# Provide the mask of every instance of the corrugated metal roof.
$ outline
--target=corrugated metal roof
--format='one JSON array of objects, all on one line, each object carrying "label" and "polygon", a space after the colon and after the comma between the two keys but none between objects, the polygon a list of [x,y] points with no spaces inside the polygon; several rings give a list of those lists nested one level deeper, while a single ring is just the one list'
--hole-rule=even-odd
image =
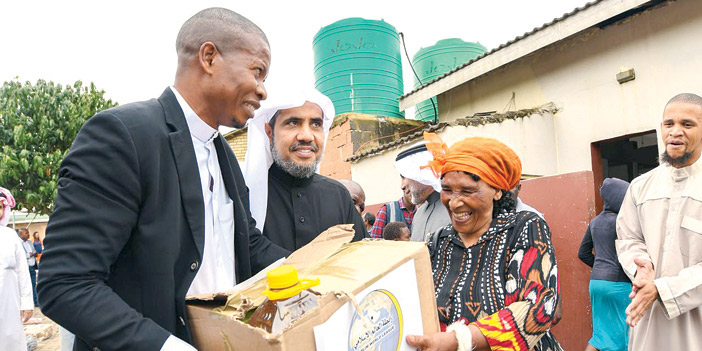
[{"label": "corrugated metal roof", "polygon": [[511,40],[489,51],[484,54],[461,65],[443,75],[438,77],[431,81],[401,96],[400,100],[416,92],[433,83],[446,77],[467,66],[492,54],[516,43],[523,39],[532,35],[537,32],[549,27],[568,18],[573,16],[582,11],[606,0],[594,0],[574,9],[573,11],[563,14],[561,17],[555,18],[551,21],[546,23],[539,27],[537,27],[530,31],[518,36]]},{"label": "corrugated metal roof", "polygon": [[552,114],[558,113],[559,109],[554,103],[549,103],[539,107],[514,111],[510,111],[503,113],[498,113],[494,111],[488,112],[482,112],[449,122],[429,123],[422,129],[386,144],[372,148],[350,157],[344,160],[346,162],[355,162],[361,159],[378,154],[382,152],[402,146],[421,138],[424,132],[435,132],[440,131],[449,126],[466,126],[464,127],[483,125],[493,123],[500,123],[506,120],[528,117],[534,115],[541,115],[545,113]]}]

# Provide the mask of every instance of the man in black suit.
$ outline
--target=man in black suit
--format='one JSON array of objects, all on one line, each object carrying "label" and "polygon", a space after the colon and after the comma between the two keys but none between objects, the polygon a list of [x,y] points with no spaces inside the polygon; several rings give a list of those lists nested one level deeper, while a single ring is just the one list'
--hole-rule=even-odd
[{"label": "man in black suit", "polygon": [[61,166],[55,210],[48,224],[38,289],[43,312],[76,335],[75,350],[192,350],[185,308],[185,293],[221,291],[247,278],[289,252],[272,244],[257,231],[249,210],[248,192],[236,159],[217,130],[217,126],[242,127],[267,96],[263,83],[270,65],[270,48],[264,33],[246,18],[226,9],[212,8],[201,11],[184,23],[177,37],[178,65],[174,87],[168,87],[159,98],[109,109],[90,118],[79,133]]}]

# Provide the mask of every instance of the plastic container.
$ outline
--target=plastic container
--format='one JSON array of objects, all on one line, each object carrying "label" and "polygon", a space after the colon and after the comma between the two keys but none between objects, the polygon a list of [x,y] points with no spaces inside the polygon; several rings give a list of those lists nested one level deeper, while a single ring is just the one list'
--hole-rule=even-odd
[{"label": "plastic container", "polygon": [[[422,48],[413,56],[412,63],[421,81],[420,83],[415,76],[414,88],[420,87],[423,83],[427,83],[444,75],[471,60],[483,55],[487,50],[481,43],[467,42],[457,38],[438,40],[434,45]],[[415,118],[424,121],[434,121],[436,117],[434,110],[434,106],[438,107],[436,97],[430,99],[417,104],[416,109]]]},{"label": "plastic container", "polygon": [[321,28],[313,39],[315,88],[330,98],[334,105],[337,114],[353,112],[381,116],[404,118],[404,112],[399,111],[399,98],[404,92],[399,34],[395,27],[381,20],[369,20],[361,18],[347,18]]},{"label": "plastic container", "polygon": [[306,312],[318,306],[318,294],[308,288],[319,285],[319,279],[310,280],[306,279],[300,280],[296,269],[293,265],[283,265],[269,271],[267,275],[268,288],[261,293],[268,297],[263,303],[251,316],[248,323],[252,326],[261,328],[272,334],[279,334]]}]

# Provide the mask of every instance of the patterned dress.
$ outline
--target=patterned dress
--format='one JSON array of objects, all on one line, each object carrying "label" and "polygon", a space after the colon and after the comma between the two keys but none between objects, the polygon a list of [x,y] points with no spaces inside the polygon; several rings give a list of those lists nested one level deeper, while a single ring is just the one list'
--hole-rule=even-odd
[{"label": "patterned dress", "polygon": [[489,229],[481,236],[476,244],[466,248],[451,224],[433,234],[438,236],[438,240],[430,240],[429,248],[432,255],[433,274],[439,317],[443,331],[445,326],[459,320],[476,325],[486,338],[492,350],[531,350],[542,351],[562,349],[550,331],[557,300],[558,284],[557,267],[549,229],[545,221],[532,212],[503,211],[493,220]]}]

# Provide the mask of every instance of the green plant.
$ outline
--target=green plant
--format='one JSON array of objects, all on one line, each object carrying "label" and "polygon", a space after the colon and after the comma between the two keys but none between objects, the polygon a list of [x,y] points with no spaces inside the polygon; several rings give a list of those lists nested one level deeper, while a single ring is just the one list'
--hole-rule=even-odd
[{"label": "green plant", "polygon": [[35,83],[13,81],[4,82],[0,90],[0,144],[2,148],[0,156],[0,186],[10,189],[18,204],[17,209],[26,209],[31,213],[47,214],[51,213],[57,191],[58,169],[61,162],[66,155],[76,135],[86,120],[97,112],[117,104],[104,98],[104,91],[96,89],[95,85],[83,86],[82,82],[76,81],[71,87],[40,80]]}]

